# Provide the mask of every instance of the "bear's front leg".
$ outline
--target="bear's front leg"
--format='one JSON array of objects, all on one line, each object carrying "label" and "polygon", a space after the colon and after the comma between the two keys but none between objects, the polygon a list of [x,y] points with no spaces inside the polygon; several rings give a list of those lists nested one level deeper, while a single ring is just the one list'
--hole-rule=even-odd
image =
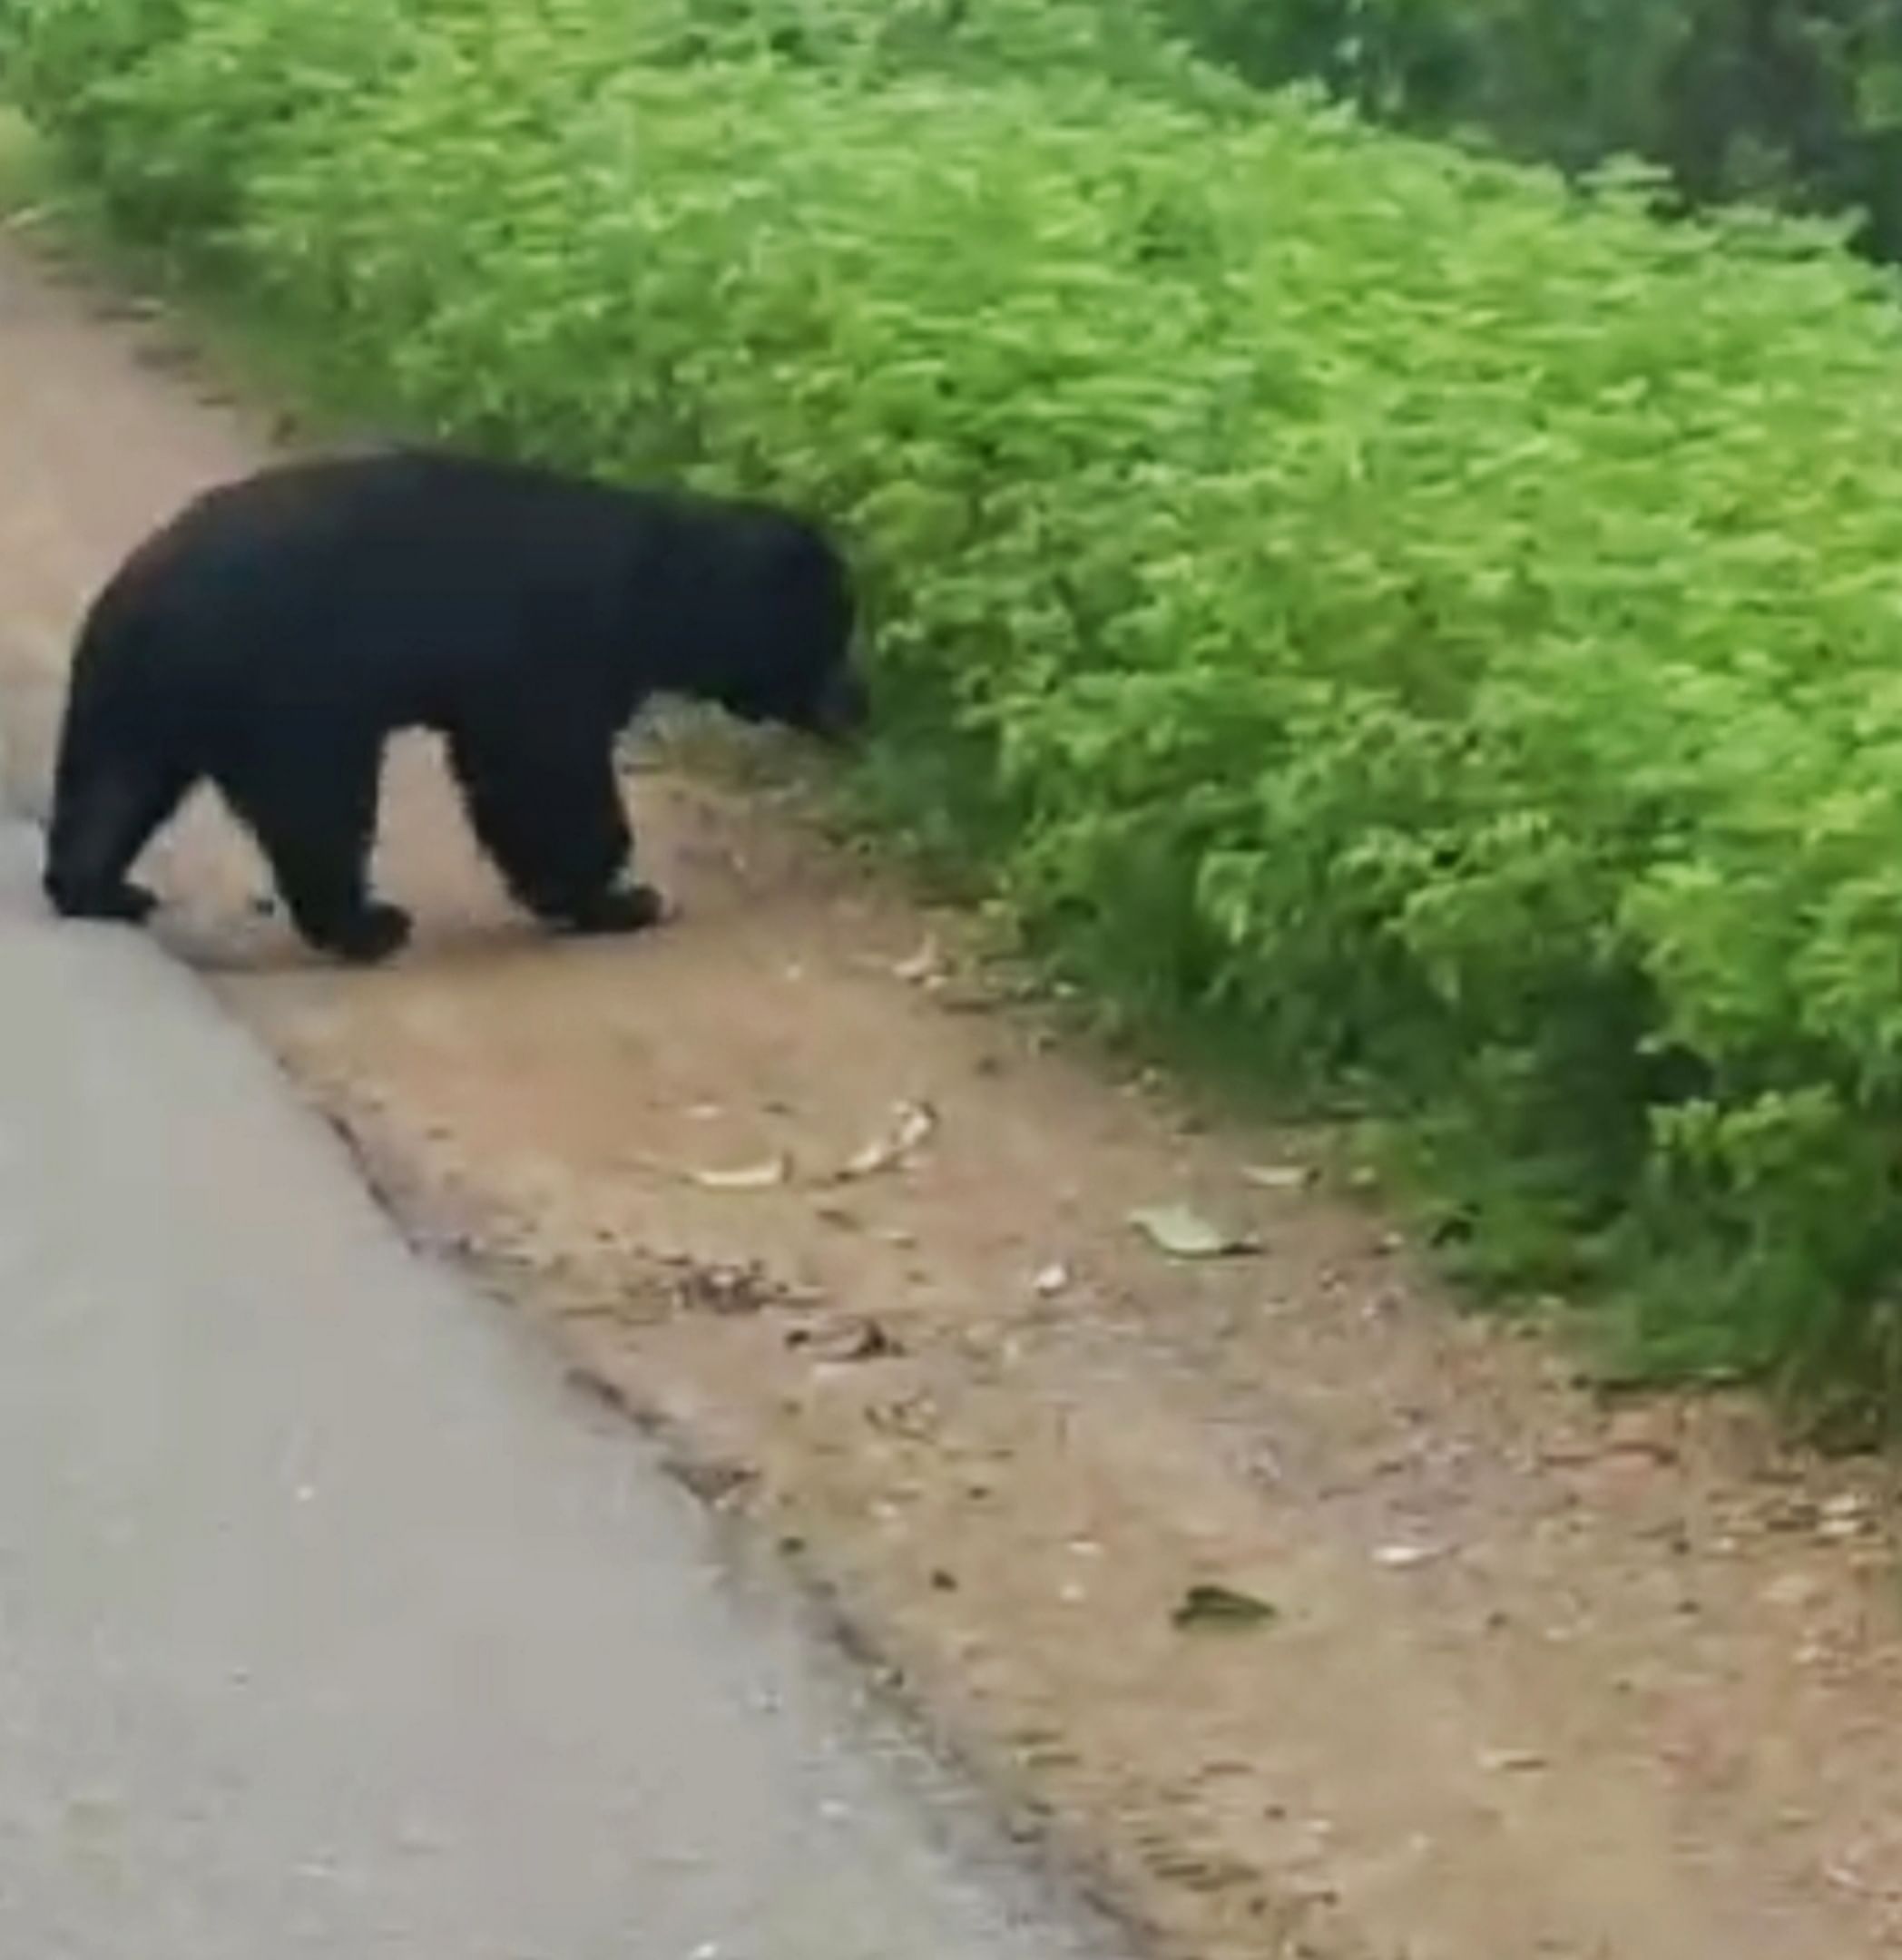
[{"label": "bear's front leg", "polygon": [[491,724],[457,729],[450,738],[451,757],[476,836],[520,903],[554,928],[585,934],[631,933],[654,926],[665,916],[666,906],[657,890],[625,877],[633,844],[613,766],[614,731],[525,714]]},{"label": "bear's front leg", "polygon": [[549,915],[552,923],[580,935],[613,935],[637,932],[661,923],[669,916],[666,903],[656,888],[640,882],[619,885],[558,915]]}]

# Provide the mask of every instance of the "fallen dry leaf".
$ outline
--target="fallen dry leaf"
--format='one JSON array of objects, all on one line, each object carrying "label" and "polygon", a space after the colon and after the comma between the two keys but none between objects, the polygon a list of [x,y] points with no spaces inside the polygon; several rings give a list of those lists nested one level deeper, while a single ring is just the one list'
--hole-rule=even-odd
[{"label": "fallen dry leaf", "polygon": [[944,962],[936,936],[927,936],[917,951],[894,965],[891,970],[895,977],[910,985],[926,985],[942,977]]},{"label": "fallen dry leaf", "polygon": [[1821,1504],[1818,1534],[1826,1539],[1839,1541],[1854,1538],[1871,1529],[1874,1522],[1868,1500],[1859,1493],[1848,1492],[1827,1497]]},{"label": "fallen dry leaf", "polygon": [[1130,1222],[1158,1248],[1173,1258],[1187,1259],[1220,1258],[1253,1250],[1252,1242],[1213,1223],[1188,1207],[1179,1203],[1138,1209],[1130,1214]]},{"label": "fallen dry leaf", "polygon": [[1240,1172],[1244,1181],[1261,1189],[1279,1191],[1290,1191],[1304,1189],[1312,1181],[1312,1173],[1308,1167],[1297,1164],[1246,1165]]},{"label": "fallen dry leaf", "polygon": [[697,1170],[691,1173],[693,1182],[708,1191],[734,1192],[764,1191],[784,1185],[792,1174],[789,1157],[782,1152],[759,1163],[733,1168]]},{"label": "fallen dry leaf", "polygon": [[926,1102],[900,1102],[895,1106],[892,1124],[885,1133],[868,1143],[848,1161],[838,1175],[844,1180],[863,1179],[897,1167],[932,1136],[937,1125],[936,1112]]},{"label": "fallen dry leaf", "polygon": [[1496,1773],[1532,1772],[1546,1768],[1546,1759],[1537,1751],[1525,1749],[1496,1749],[1482,1752],[1480,1759],[1481,1767],[1488,1771]]},{"label": "fallen dry leaf", "polygon": [[827,1362],[857,1363],[901,1355],[904,1348],[877,1319],[867,1317],[809,1343],[817,1357]]},{"label": "fallen dry leaf", "polygon": [[1191,1585],[1172,1612],[1172,1623],[1183,1630],[1208,1629],[1235,1630],[1262,1626],[1279,1617],[1278,1610],[1270,1602],[1252,1594],[1218,1583],[1206,1583]]},{"label": "fallen dry leaf", "polygon": [[1431,1544],[1396,1543],[1377,1547],[1373,1554],[1374,1563],[1386,1569],[1397,1571],[1415,1569],[1446,1555],[1446,1547]]},{"label": "fallen dry leaf", "polygon": [[1827,1586],[1819,1575],[1792,1571],[1780,1575],[1764,1586],[1760,1595],[1766,1603],[1778,1608],[1806,1611],[1817,1605],[1827,1593]]}]

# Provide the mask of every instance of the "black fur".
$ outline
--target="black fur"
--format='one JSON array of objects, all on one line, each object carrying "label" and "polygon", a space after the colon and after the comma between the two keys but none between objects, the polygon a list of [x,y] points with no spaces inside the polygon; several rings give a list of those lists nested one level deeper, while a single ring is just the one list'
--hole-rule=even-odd
[{"label": "black fur", "polygon": [[633,931],[661,916],[659,896],[625,877],[632,843],[613,771],[613,739],[652,693],[711,700],[739,716],[837,737],[858,726],[866,703],[848,656],[854,606],[843,562],[812,525],[771,507],[659,492],[623,492],[523,466],[424,452],[283,466],[201,496],[134,552],[93,603],[76,647],[61,741],[44,888],[64,916],[138,921],[154,901],[127,877],[141,850],[198,781],[209,779],[259,839],[295,925],[310,944],[343,959],[379,960],[405,944],[409,920],[367,887],[383,742],[398,728],[441,730],[477,838],[520,902],[552,926],[577,931]]}]

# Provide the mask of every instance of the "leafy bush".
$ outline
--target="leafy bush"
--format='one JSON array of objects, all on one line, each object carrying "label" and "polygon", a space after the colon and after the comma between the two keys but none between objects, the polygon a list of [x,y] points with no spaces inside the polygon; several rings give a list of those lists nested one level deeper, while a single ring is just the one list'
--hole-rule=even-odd
[{"label": "leafy bush", "polygon": [[1157,18],[1260,85],[1312,77],[1373,116],[1419,131],[1480,131],[1514,154],[1577,170],[1624,152],[1649,158],[1695,203],[1750,197],[1807,210],[1858,213],[1860,241],[1884,260],[1902,259],[1902,15],[1889,0],[1155,0]]},{"label": "leafy bush", "polygon": [[[1805,232],[1751,217],[1708,230],[1656,223],[1646,181],[1609,182],[1586,204],[1554,180],[1372,132],[1343,114],[1275,98],[1245,113],[1165,51],[1135,80],[963,44],[917,60],[757,34],[762,7],[733,8],[717,34],[685,0],[181,0],[163,34],[134,0],[29,0],[15,71],[134,220],[191,241],[440,433],[626,475],[688,467],[828,512],[855,538],[875,596],[885,732],[874,776],[898,808],[985,853],[1000,891],[1075,971],[1132,1011],[1222,1028],[1265,1075],[1357,1084],[1401,1113],[1440,1194],[1440,1224],[1484,1271],[1606,1290],[1652,1363],[1846,1383],[1886,1411],[1900,1392],[1892,1303],[1902,1250],[1902,317],[1880,278]],[[82,31],[113,56],[66,60]]]}]

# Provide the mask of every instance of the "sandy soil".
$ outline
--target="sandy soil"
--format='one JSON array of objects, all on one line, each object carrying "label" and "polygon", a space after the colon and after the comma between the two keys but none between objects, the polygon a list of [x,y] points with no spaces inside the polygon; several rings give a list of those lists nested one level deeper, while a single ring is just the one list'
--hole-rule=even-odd
[{"label": "sandy soil", "polygon": [[[1065,1047],[965,959],[962,930],[819,836],[789,796],[656,765],[629,781],[647,867],[681,903],[680,921],[637,944],[550,944],[513,917],[468,843],[433,752],[417,743],[392,759],[381,877],[422,921],[412,955],[368,975],[316,966],[254,902],[261,875],[216,808],[196,807],[156,856],[167,936],[277,1053],[420,1237],[476,1264],[611,1394],[670,1436],[683,1477],[772,1536],[1022,1821],[1080,1859],[1165,1952],[1195,1956],[1844,1960],[1902,1949],[1902,1758],[1888,1733],[1902,1675],[1887,1469],[1789,1453],[1749,1405],[1711,1399],[1602,1407],[1576,1388],[1564,1354],[1456,1314],[1382,1220],[1299,1177],[1313,1140],[1235,1129]],[[39,805],[71,622],[118,552],[190,490],[260,456],[264,421],[214,399],[149,321],[7,249],[0,256],[0,687],[13,793]],[[1173,1259],[1131,1226],[1132,1210],[1181,1201],[1254,1245],[1220,1259]],[[1270,1609],[1245,1622],[1181,1615],[1194,1587],[1230,1587]]]}]

